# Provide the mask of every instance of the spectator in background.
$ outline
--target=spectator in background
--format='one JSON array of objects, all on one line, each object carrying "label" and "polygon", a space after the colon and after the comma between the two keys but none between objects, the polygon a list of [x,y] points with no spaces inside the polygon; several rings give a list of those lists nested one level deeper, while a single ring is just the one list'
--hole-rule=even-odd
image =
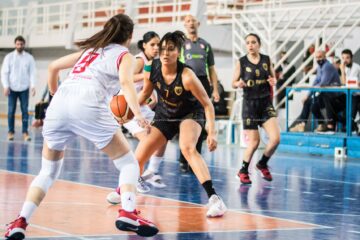
[{"label": "spectator in background", "polygon": [[[191,15],[187,15],[184,20],[184,24],[186,32],[186,39],[184,44],[181,50],[180,57],[180,61],[191,67],[191,68],[199,79],[204,87],[209,97],[213,96],[215,102],[219,102],[218,80],[215,68],[215,64],[213,52],[210,44],[206,41],[198,36],[198,29],[200,25],[198,21],[195,17]],[[183,172],[189,171],[189,166],[183,155],[180,150],[180,158],[179,158],[181,170]],[[202,144],[204,138],[205,140],[206,132],[204,131],[200,136],[196,146],[197,151],[201,154]]]},{"label": "spectator in background", "polygon": [[[343,108],[341,99],[344,97],[344,94],[340,93],[320,92],[322,93],[315,93],[313,96],[312,112],[314,116],[318,121],[318,126],[315,131],[318,132],[331,131],[335,131],[335,121],[338,117],[337,116],[337,112],[332,109],[338,109],[338,111]],[[321,50],[316,52],[316,61],[318,65],[316,78],[314,82],[313,86],[318,87],[337,86],[341,86],[339,74],[337,70],[326,58],[326,52]],[[325,107],[328,118],[327,126],[324,117],[320,110]]]},{"label": "spectator in background", "polygon": [[6,55],[3,64],[2,63],[1,76],[2,83],[4,90],[4,95],[9,98],[8,103],[8,141],[14,141],[15,125],[15,116],[17,100],[19,97],[22,115],[22,127],[23,139],[26,141],[32,141],[28,133],[28,113],[29,93],[30,89],[32,96],[35,96],[35,78],[36,74],[35,61],[32,55],[24,51],[25,45],[25,39],[21,36],[17,36],[14,41],[15,45],[15,50]]},{"label": "spectator in background", "polygon": [[[331,93],[321,92],[323,93],[308,94],[302,101],[304,105],[302,111],[300,115],[295,121],[290,129],[291,132],[304,132],[306,123],[309,117],[310,111],[314,114],[315,118],[318,120],[319,124],[316,130],[318,132],[322,132],[333,129],[333,122],[329,122],[328,129],[325,123],[325,119],[321,113],[321,109],[326,107],[327,113],[330,119],[335,118],[333,113],[330,117],[328,109],[330,105],[328,104],[329,98],[337,96],[337,93]],[[316,78],[313,84],[314,87],[340,86],[340,78],[336,69],[330,62],[326,60],[325,51],[316,51],[316,61],[318,65]]]},{"label": "spectator in background", "polygon": [[[287,57],[275,71],[276,75],[276,77],[278,80],[276,85],[276,89],[279,90],[286,81],[294,74],[296,69],[294,68],[296,67],[292,66],[285,72],[283,71],[286,70],[289,64]],[[277,103],[279,103],[285,96],[285,88],[280,92],[278,93],[277,98]],[[285,56],[287,52],[286,51],[282,51],[280,55],[280,59],[281,59]],[[290,86],[294,83],[296,79],[295,78],[287,85]],[[285,107],[285,103],[281,105],[280,108],[284,108]]]},{"label": "spectator in background", "polygon": [[[360,87],[360,65],[354,62],[353,61],[353,55],[351,50],[347,49],[346,49],[342,51],[342,63],[340,68],[342,73],[341,78],[343,84],[346,85],[352,81],[356,82],[358,87]],[[352,97],[352,110],[351,114],[352,120],[352,131],[358,132],[359,134],[359,130],[357,126],[354,121],[358,112],[360,112],[360,93],[355,93]]]}]

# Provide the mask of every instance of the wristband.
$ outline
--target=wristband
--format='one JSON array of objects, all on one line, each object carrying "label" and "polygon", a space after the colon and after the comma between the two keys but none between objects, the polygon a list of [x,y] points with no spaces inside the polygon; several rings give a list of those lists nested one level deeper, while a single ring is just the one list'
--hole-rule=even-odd
[{"label": "wristband", "polygon": [[144,71],[147,72],[151,72],[151,65],[144,65]]}]

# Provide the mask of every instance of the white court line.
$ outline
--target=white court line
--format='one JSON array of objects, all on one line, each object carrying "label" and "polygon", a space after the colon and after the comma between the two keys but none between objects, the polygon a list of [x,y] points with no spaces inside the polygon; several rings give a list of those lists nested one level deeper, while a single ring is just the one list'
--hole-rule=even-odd
[{"label": "white court line", "polygon": [[[246,211],[242,211],[230,209],[227,210],[237,212],[239,213],[257,216],[284,221],[287,221],[299,224],[310,225],[314,227],[312,228],[332,228],[332,227],[321,225],[304,222],[300,221],[283,218],[274,217],[270,216],[253,213],[250,213]],[[152,195],[144,194],[140,194],[140,195],[152,197],[160,199],[163,199],[171,201],[180,202],[188,204],[191,204],[199,206],[203,206],[205,205],[185,201],[167,198],[165,197],[160,197]],[[112,189],[107,187],[98,186],[84,183],[74,182],[72,181],[59,179],[59,181],[61,181],[79,185],[94,187],[95,188],[106,189],[110,191],[114,189]],[[17,174],[31,176],[35,176],[31,174],[20,173],[1,169],[0,172],[2,171],[7,172],[13,174]]]},{"label": "white court line", "polygon": [[[277,173],[272,172],[272,175],[274,175],[286,177],[292,177],[304,179],[320,181],[338,183],[345,184],[349,184],[353,185],[360,186],[360,182],[351,182],[336,180],[324,179],[308,177],[295,175],[292,175]],[[83,150],[75,148],[66,148],[66,150],[73,150],[81,152],[96,153],[102,153],[101,151]],[[207,163],[207,166],[210,168],[214,168],[227,170],[234,171],[234,170],[235,169],[226,167],[211,165]],[[29,145],[42,146],[42,144],[38,144],[26,143]],[[162,161],[167,162],[176,163],[176,161],[172,160],[173,161],[168,160],[164,160]],[[21,143],[25,143],[22,141],[12,141],[14,142]],[[0,142],[9,142],[5,140],[4,140],[0,140]],[[104,157],[106,158],[106,156],[104,153]],[[184,174],[181,174],[181,176],[184,176]],[[232,182],[236,182],[234,181],[229,181]],[[281,156],[278,157],[281,158]]]},{"label": "white court line", "polygon": [[351,230],[347,232],[352,233],[360,234],[360,232],[358,231],[351,231]]},{"label": "white court line", "polygon": [[331,198],[335,197],[332,195],[324,194],[323,196],[326,197]]},{"label": "white court line", "polygon": [[[214,233],[233,233],[254,232],[262,232],[283,231],[299,231],[310,230],[331,229],[328,227],[324,227],[322,228],[288,228],[268,229],[244,230],[215,230],[210,232],[208,231],[204,232],[200,231],[184,232],[160,232],[155,236],[162,235],[172,235],[183,234],[187,234]],[[71,237],[88,240],[89,238],[102,237],[108,237],[107,239],[110,237],[122,236],[126,235],[133,236],[138,236],[136,235],[130,235],[126,233],[124,234],[109,234],[89,235],[75,235],[71,236]],[[30,239],[35,238],[33,239],[44,238],[56,238],[53,236],[49,237],[37,237],[27,238],[25,239]],[[65,236],[58,236],[62,238],[68,238]]]},{"label": "white court line", "polygon": [[343,199],[348,200],[354,201],[358,199],[354,198],[352,198],[348,197]]}]

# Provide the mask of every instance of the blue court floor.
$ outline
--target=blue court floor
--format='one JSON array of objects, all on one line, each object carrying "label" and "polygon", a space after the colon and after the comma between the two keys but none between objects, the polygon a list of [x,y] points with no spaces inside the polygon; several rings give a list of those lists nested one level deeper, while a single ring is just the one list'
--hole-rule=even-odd
[{"label": "blue court floor", "polygon": [[[151,239],[194,239],[219,240],[232,239],[253,240],[257,239],[276,240],[303,240],[360,239],[360,159],[349,159],[345,161],[336,161],[332,158],[278,153],[270,160],[274,181],[270,183],[262,180],[259,174],[254,168],[254,164],[251,165],[251,177],[254,183],[250,186],[242,186],[235,177],[241,163],[241,158],[243,151],[239,146],[220,144],[215,153],[203,152],[203,156],[208,164],[216,190],[222,197],[228,208],[235,211],[245,212],[317,225],[312,229],[264,229],[245,231],[221,231],[205,233],[178,233],[160,234]],[[77,138],[69,144],[65,157],[65,163],[60,178],[66,180],[98,186],[111,188],[116,186],[118,178],[118,172],[104,154],[99,151],[90,143],[83,139]],[[207,204],[207,196],[193,174],[180,174],[177,159],[179,154],[177,142],[173,141],[169,144],[165,154],[166,160],[162,165],[160,172],[167,184],[167,188],[161,189],[152,188],[150,195],[199,204]],[[32,142],[27,143],[22,141],[20,133],[17,134],[14,142],[7,142],[6,137],[7,128],[0,125],[0,171],[4,170],[9,171],[36,175],[40,169],[42,142],[41,130],[32,130]],[[28,238],[36,239],[144,239],[133,235],[120,235],[118,236],[106,236],[46,238]],[[261,153],[257,151],[254,160],[260,159]],[[135,147],[137,142],[130,138],[131,144]],[[11,203],[0,203],[0,206],[5,206]],[[3,224],[0,228],[6,228]],[[12,188],[10,183],[7,187]]]}]

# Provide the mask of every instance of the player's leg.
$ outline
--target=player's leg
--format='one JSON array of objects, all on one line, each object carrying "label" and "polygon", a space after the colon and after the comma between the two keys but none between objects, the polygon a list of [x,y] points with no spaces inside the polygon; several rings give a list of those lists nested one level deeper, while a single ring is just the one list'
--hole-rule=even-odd
[{"label": "player's leg", "polygon": [[221,198],[217,194],[214,188],[208,168],[204,160],[196,148],[196,144],[201,133],[202,129],[201,125],[192,119],[186,119],[181,122],[180,126],[179,141],[180,148],[185,158],[188,162],[197,178],[207,193],[209,200],[207,216],[210,217],[218,217],[223,215],[226,211],[226,207]]},{"label": "player's leg", "polygon": [[280,130],[278,122],[276,117],[271,117],[273,118],[268,119],[262,126],[266,132],[269,138],[269,141],[262,156],[262,157],[256,166],[261,172],[264,179],[268,181],[272,181],[272,176],[269,170],[268,166],[268,162],[271,157],[275,151],[280,142]]}]

